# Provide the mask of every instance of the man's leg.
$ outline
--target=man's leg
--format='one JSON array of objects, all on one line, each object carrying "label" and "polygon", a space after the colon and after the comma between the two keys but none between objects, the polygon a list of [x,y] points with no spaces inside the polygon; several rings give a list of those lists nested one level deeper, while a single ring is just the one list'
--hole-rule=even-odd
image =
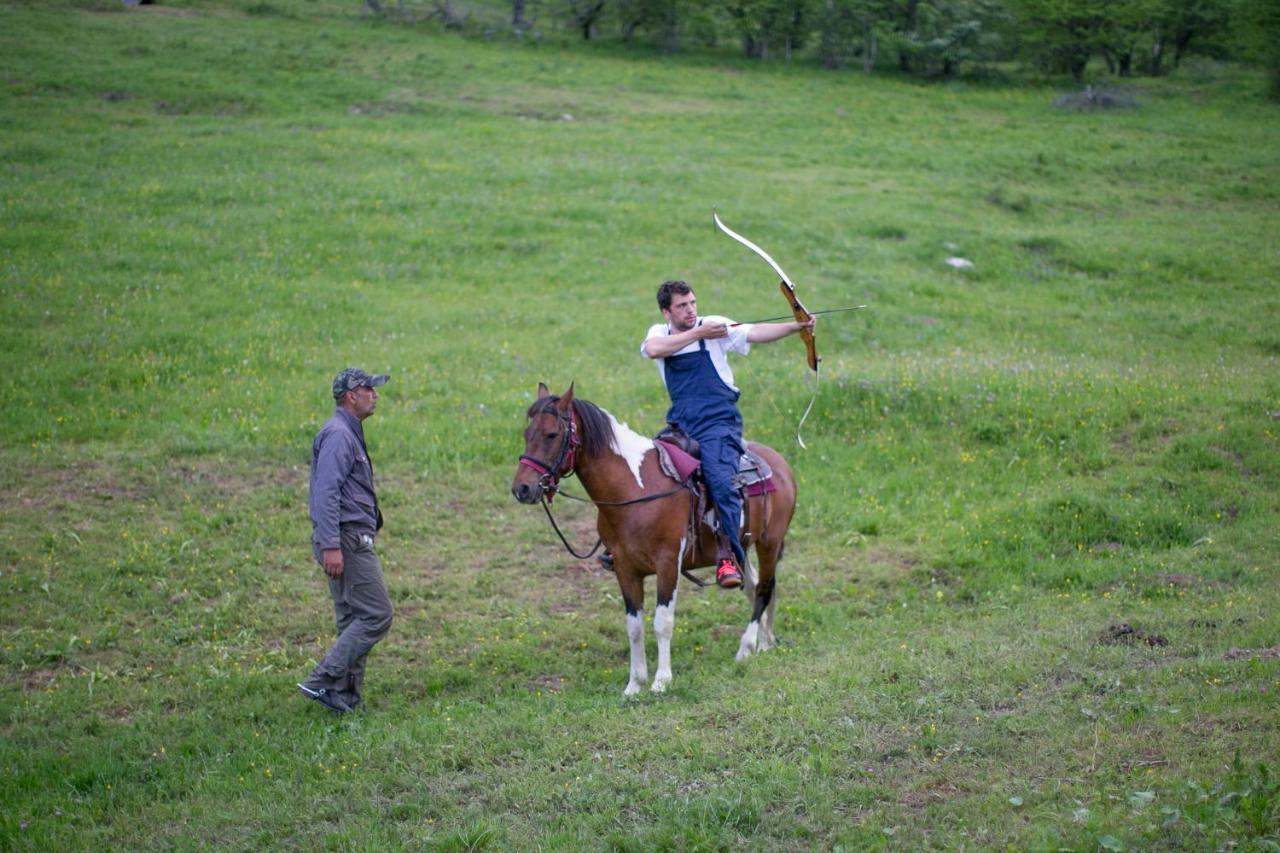
[{"label": "man's leg", "polygon": [[340,632],[337,641],[302,686],[314,690],[330,690],[348,705],[359,705],[364,672],[364,660],[369,650],[387,634],[392,621],[392,609],[379,562],[370,540],[362,539],[361,534],[344,532],[342,542],[344,573],[330,583]]},{"label": "man's leg", "polygon": [[712,499],[717,509],[721,530],[731,549],[740,567],[746,565],[746,558],[740,540],[741,498],[733,483],[741,453],[741,445],[731,437],[716,437],[702,441],[702,460],[704,473]]}]

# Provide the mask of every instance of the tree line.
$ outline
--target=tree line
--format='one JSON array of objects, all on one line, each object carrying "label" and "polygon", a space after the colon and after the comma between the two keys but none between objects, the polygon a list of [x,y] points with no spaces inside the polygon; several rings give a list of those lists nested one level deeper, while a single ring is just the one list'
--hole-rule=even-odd
[{"label": "tree line", "polygon": [[[1047,75],[1067,75],[1083,83],[1088,70],[1121,77],[1162,75],[1177,67],[1189,55],[1259,62],[1267,71],[1270,96],[1280,100],[1280,0],[510,0],[510,26],[516,34],[534,33],[540,28],[565,27],[584,40],[607,38],[652,44],[668,51],[736,43],[747,57],[762,60],[814,59],[831,68],[853,67],[867,73],[886,68],[927,79],[980,73],[1000,63],[1019,59]],[[446,26],[463,26],[468,16],[467,0],[428,0]],[[375,13],[388,14],[382,0],[364,0]]]}]

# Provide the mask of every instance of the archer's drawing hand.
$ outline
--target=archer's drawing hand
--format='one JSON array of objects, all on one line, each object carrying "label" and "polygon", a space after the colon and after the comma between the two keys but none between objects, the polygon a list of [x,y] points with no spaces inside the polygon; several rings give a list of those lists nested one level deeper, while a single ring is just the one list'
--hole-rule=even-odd
[{"label": "archer's drawing hand", "polygon": [[343,574],[344,563],[341,549],[323,549],[322,554],[324,571],[328,577],[333,578],[339,577]]},{"label": "archer's drawing hand", "polygon": [[710,339],[723,338],[729,336],[729,330],[725,323],[705,323],[699,327],[702,331],[701,337],[704,339]]}]

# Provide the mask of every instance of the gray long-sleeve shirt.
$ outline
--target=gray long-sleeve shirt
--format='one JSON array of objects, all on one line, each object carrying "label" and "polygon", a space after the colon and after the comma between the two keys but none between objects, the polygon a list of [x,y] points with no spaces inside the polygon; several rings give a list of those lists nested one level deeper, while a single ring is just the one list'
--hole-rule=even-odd
[{"label": "gray long-sleeve shirt", "polygon": [[372,465],[366,449],[360,420],[339,407],[320,430],[313,443],[310,482],[309,509],[313,527],[313,541],[323,549],[340,548],[340,525],[349,524],[371,535],[378,529],[379,512],[374,486]]}]

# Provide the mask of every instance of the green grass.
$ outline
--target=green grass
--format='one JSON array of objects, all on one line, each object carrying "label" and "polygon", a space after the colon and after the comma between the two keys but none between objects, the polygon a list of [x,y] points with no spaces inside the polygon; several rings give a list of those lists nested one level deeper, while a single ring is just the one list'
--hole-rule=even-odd
[{"label": "green grass", "polygon": [[[5,402],[0,443],[0,843],[5,847],[648,848],[1272,848],[1280,839],[1277,786],[1279,377],[1279,114],[1237,68],[1141,83],[1138,109],[1108,114],[1054,110],[1054,88],[962,83],[945,86],[744,62],[729,54],[681,55],[455,36],[361,17],[356,4],[282,2],[133,8],[72,3],[0,5],[0,391]],[[810,308],[870,305],[819,323],[823,378],[801,451],[792,436],[808,398],[799,343],[784,340],[735,363],[749,434],[788,455],[802,494],[778,591],[779,648],[739,666],[731,660],[749,612],[739,596],[686,589],[678,604],[672,690],[625,702],[626,643],[616,583],[594,565],[567,560],[540,515],[507,493],[536,382],[576,390],[646,433],[661,426],[665,394],[637,349],[663,278],[689,278],[704,310],[747,318],[783,313],[771,272],[711,227],[711,207],[784,264]],[[325,587],[307,548],[306,464],[332,375],[347,363],[394,375],[368,431],[389,523],[381,547],[398,621],[371,658],[367,713],[335,720],[293,692],[332,634]],[[594,540],[591,511],[560,509],[577,545]],[[967,273],[944,266],[951,254],[974,261]]]}]

